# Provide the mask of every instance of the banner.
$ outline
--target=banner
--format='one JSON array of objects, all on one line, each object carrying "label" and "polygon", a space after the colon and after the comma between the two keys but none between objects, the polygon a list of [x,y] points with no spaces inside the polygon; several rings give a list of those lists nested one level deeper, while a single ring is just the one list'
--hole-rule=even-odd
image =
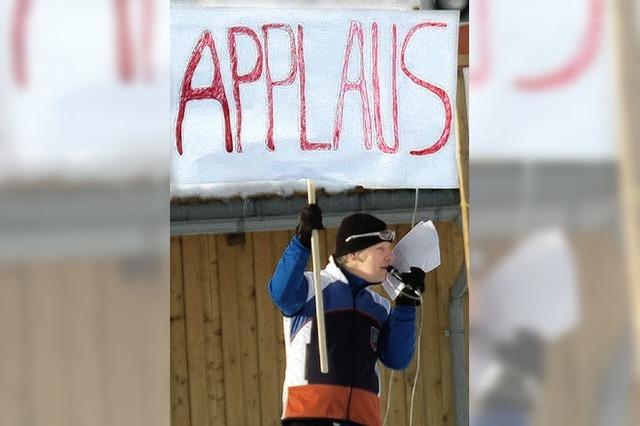
[{"label": "banner", "polygon": [[163,0],[130,1],[94,0],[82,1],[13,0],[0,4],[0,27],[5,30],[4,47],[0,52],[0,144],[3,154],[0,160],[0,179],[22,179],[26,176],[35,179],[103,179],[149,176],[166,176],[170,161],[166,145],[158,142],[166,139],[169,74],[169,9]]},{"label": "banner", "polygon": [[291,180],[308,177],[324,182],[382,187],[454,188],[458,186],[455,156],[454,106],[456,91],[458,13],[441,11],[416,12],[333,10],[253,10],[173,7],[171,11],[171,49],[172,185],[186,185],[208,183]]},{"label": "banner", "polygon": [[614,26],[608,8],[615,3],[602,0],[532,1],[516,2],[504,0],[477,0],[471,10],[471,65],[469,74],[471,151],[473,160],[498,161],[610,161],[616,157],[616,103]]}]

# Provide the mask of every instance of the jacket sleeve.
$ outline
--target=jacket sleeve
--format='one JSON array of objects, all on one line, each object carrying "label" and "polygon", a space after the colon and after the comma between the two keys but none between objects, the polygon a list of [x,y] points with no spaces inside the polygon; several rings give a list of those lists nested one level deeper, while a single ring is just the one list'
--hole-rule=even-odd
[{"label": "jacket sleeve", "polygon": [[298,236],[294,236],[287,247],[284,251],[277,265],[274,273],[268,285],[269,294],[273,302],[282,312],[286,316],[292,316],[305,304],[308,293],[308,285],[304,273],[310,254],[310,249],[306,248],[300,241]]},{"label": "jacket sleeve", "polygon": [[389,368],[399,370],[407,368],[412,358],[415,346],[416,334],[415,320],[416,314],[416,309],[412,306],[396,305],[392,310],[387,320],[383,325],[381,336],[382,337],[379,357],[383,364]]}]

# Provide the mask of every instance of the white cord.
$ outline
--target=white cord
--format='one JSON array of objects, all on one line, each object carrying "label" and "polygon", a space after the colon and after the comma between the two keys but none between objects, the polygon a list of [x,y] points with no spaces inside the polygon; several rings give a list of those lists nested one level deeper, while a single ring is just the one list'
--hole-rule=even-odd
[{"label": "white cord", "polygon": [[419,192],[419,188],[416,188],[415,192],[414,209],[411,224],[412,229],[415,225],[416,216],[417,212],[418,200]]},{"label": "white cord", "polygon": [[424,311],[422,305],[422,295],[420,295],[420,318],[417,339],[417,353],[416,372],[414,378],[414,382],[412,388],[410,405],[410,409],[409,426],[413,426],[413,414],[415,391],[419,375],[420,368],[421,364],[420,362],[421,358],[421,336],[423,324],[423,313]]},{"label": "white cord", "polygon": [[[416,354],[417,352],[416,371],[413,383],[411,395],[410,406],[409,426],[413,426],[413,412],[415,393],[421,365],[420,361],[421,359],[421,336],[423,325],[423,321],[422,296],[420,294],[420,319],[418,328]],[[393,377],[395,370],[390,370],[390,374],[388,387],[387,400],[383,422],[383,425],[386,425],[391,399],[391,392],[393,380]]]},{"label": "white cord", "polygon": [[[414,378],[414,382],[412,388],[410,406],[409,422],[409,426],[413,426],[413,412],[415,391],[418,377],[420,369],[420,364],[421,354],[420,350],[421,336],[423,321],[422,296],[423,295],[419,294],[420,302],[420,319],[418,331],[417,336],[417,343],[416,352],[417,354],[416,371]],[[412,229],[415,225],[418,205],[419,193],[419,188],[416,186],[415,193],[414,208],[411,225]]]},{"label": "white cord", "polygon": [[[420,367],[420,347],[422,328],[423,320],[422,297],[420,293],[420,302],[421,306],[420,311],[420,319],[417,337],[417,352],[418,356],[416,368],[416,372],[412,389],[410,407],[410,415],[409,426],[412,426],[413,416],[413,411],[415,390]],[[391,399],[391,392],[393,380],[394,370],[390,370],[387,399],[383,421],[383,425],[386,425]],[[419,188],[416,188],[415,192],[414,207],[411,223],[411,228],[415,227],[419,195]]]}]

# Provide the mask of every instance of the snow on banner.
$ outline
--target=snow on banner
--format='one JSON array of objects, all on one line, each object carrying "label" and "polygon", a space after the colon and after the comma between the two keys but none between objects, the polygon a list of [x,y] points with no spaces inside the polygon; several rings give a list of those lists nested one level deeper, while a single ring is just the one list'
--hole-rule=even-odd
[{"label": "snow on banner", "polygon": [[247,10],[176,7],[171,10],[171,41],[172,185],[269,180],[290,180],[309,177],[322,182],[384,187],[454,188],[458,186],[455,157],[454,109],[457,62],[458,13],[442,11],[416,12],[331,10]]}]

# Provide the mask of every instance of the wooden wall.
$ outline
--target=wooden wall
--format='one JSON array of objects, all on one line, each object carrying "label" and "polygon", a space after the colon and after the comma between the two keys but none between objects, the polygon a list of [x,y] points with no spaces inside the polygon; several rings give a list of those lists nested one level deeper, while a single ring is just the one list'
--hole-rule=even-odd
[{"label": "wooden wall", "polygon": [[[281,315],[269,300],[266,285],[281,254],[293,234],[292,230],[229,235],[206,235],[171,237],[171,330],[171,417],[173,426],[234,425],[278,425],[281,413],[281,396],[285,365]],[[408,425],[411,394],[418,358],[421,364],[414,405],[414,425],[446,425],[454,423],[450,347],[445,331],[448,327],[449,289],[463,261],[462,235],[453,221],[436,224],[439,233],[442,265],[428,275],[420,355],[415,357],[407,371],[394,373],[391,389],[391,401],[388,425]],[[336,229],[321,231],[321,256],[325,261],[334,245]],[[389,396],[389,371],[382,367],[383,411]],[[402,237],[410,228],[407,224],[395,227]]]},{"label": "wooden wall", "polygon": [[[620,241],[609,233],[592,231],[566,234],[576,266],[576,286],[579,310],[579,320],[575,328],[556,340],[548,344],[545,354],[544,372],[532,413],[531,424],[535,426],[585,425],[620,424],[614,421],[603,421],[604,403],[607,398],[617,398],[624,407],[623,395],[629,392],[623,384],[607,385],[612,369],[621,368],[623,372],[630,366],[618,366],[619,360],[617,356],[625,342],[630,341],[629,318],[632,311],[624,276],[624,259]],[[518,238],[495,237],[487,239],[474,239],[474,251],[484,259],[484,266],[474,268],[474,291],[482,285],[481,277],[490,271],[521,242]]]},{"label": "wooden wall", "polygon": [[615,358],[622,342],[630,340],[629,321],[633,312],[624,275],[624,259],[619,242],[606,232],[592,232],[570,235],[570,241],[578,272],[577,281],[580,315],[579,322],[574,330],[552,344],[547,351],[544,377],[539,400],[534,417],[535,425],[555,426],[570,424],[593,426],[604,424],[601,418],[607,393],[628,392],[620,383],[611,388],[605,388],[608,371],[620,362]]},{"label": "wooden wall", "polygon": [[57,426],[88,425],[155,426],[169,424],[169,390],[167,384],[169,356],[168,351],[169,335],[166,325],[168,303],[167,259],[160,259],[122,259],[25,260],[17,264],[0,265],[0,413],[0,425],[22,426],[39,425]]}]

